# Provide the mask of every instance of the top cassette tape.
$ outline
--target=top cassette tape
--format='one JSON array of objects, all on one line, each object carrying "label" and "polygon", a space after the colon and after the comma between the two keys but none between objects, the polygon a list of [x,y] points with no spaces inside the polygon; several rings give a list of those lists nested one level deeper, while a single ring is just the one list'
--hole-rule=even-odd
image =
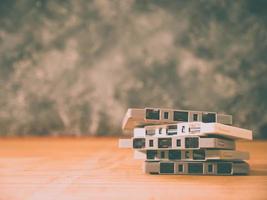
[{"label": "top cassette tape", "polygon": [[130,131],[136,127],[141,127],[147,125],[178,123],[179,122],[194,122],[194,121],[206,123],[216,122],[231,125],[232,123],[232,115],[221,114],[214,112],[199,111],[179,110],[175,109],[153,108],[146,108],[142,109],[130,108],[125,115],[122,125],[122,129],[125,131]]},{"label": "top cassette tape", "polygon": [[133,135],[134,133],[134,137],[138,137],[155,136],[159,137],[166,136],[176,135],[185,136],[193,135],[198,136],[214,136],[232,139],[252,140],[253,136],[251,130],[236,127],[222,124],[218,123],[213,123],[193,122],[184,122],[180,123],[163,125],[157,125],[147,126],[143,128],[134,128]]}]

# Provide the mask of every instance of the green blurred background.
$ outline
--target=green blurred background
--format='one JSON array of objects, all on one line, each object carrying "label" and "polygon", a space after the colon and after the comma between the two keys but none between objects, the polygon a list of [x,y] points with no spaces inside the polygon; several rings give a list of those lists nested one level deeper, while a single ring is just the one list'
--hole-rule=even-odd
[{"label": "green blurred background", "polygon": [[77,0],[73,1],[67,0],[0,0],[0,135],[112,135],[121,134],[121,121],[128,107],[141,107],[152,106],[214,111],[222,112],[233,115],[235,125],[254,130],[256,138],[267,138],[267,1],[261,0],[226,1],[220,0],[195,1],[163,0]]}]

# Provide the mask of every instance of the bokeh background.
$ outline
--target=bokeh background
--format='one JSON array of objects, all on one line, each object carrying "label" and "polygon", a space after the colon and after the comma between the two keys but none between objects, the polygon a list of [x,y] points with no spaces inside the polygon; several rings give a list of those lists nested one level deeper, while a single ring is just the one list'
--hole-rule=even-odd
[{"label": "bokeh background", "polygon": [[79,0],[0,0],[0,135],[112,135],[121,134],[121,121],[128,107],[141,107],[152,106],[215,111],[233,114],[235,125],[253,129],[256,138],[267,138],[267,1],[261,0],[226,1],[220,0],[193,1],[187,0]]}]

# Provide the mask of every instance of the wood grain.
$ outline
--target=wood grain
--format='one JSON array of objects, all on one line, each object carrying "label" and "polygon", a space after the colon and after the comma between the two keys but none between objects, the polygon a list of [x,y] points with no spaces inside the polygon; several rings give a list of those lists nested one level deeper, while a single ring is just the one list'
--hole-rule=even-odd
[{"label": "wood grain", "polygon": [[251,199],[255,200],[260,199],[267,199],[267,142],[256,141],[252,142],[241,142],[236,145],[239,150],[245,150],[251,152],[251,159],[249,162],[251,166],[251,172],[249,176],[188,176],[166,175],[147,175],[142,173],[142,161],[133,159],[133,154],[131,150],[117,148],[117,138],[33,138],[29,139],[0,139],[0,200],[43,199],[82,199],[95,200],[107,199],[111,200],[130,199],[138,200],[147,199],[214,199],[218,200],[223,199]]}]

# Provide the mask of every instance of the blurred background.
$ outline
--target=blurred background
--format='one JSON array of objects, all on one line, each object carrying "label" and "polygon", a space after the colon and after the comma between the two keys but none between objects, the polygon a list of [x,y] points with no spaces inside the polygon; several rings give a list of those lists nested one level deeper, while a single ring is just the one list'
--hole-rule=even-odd
[{"label": "blurred background", "polygon": [[224,112],[233,115],[235,125],[254,130],[256,138],[267,138],[267,1],[261,0],[226,1],[220,0],[193,1],[143,0],[73,0],[1,0],[0,5],[0,135],[117,135],[121,134],[121,121],[128,107],[144,107],[149,106]]}]

